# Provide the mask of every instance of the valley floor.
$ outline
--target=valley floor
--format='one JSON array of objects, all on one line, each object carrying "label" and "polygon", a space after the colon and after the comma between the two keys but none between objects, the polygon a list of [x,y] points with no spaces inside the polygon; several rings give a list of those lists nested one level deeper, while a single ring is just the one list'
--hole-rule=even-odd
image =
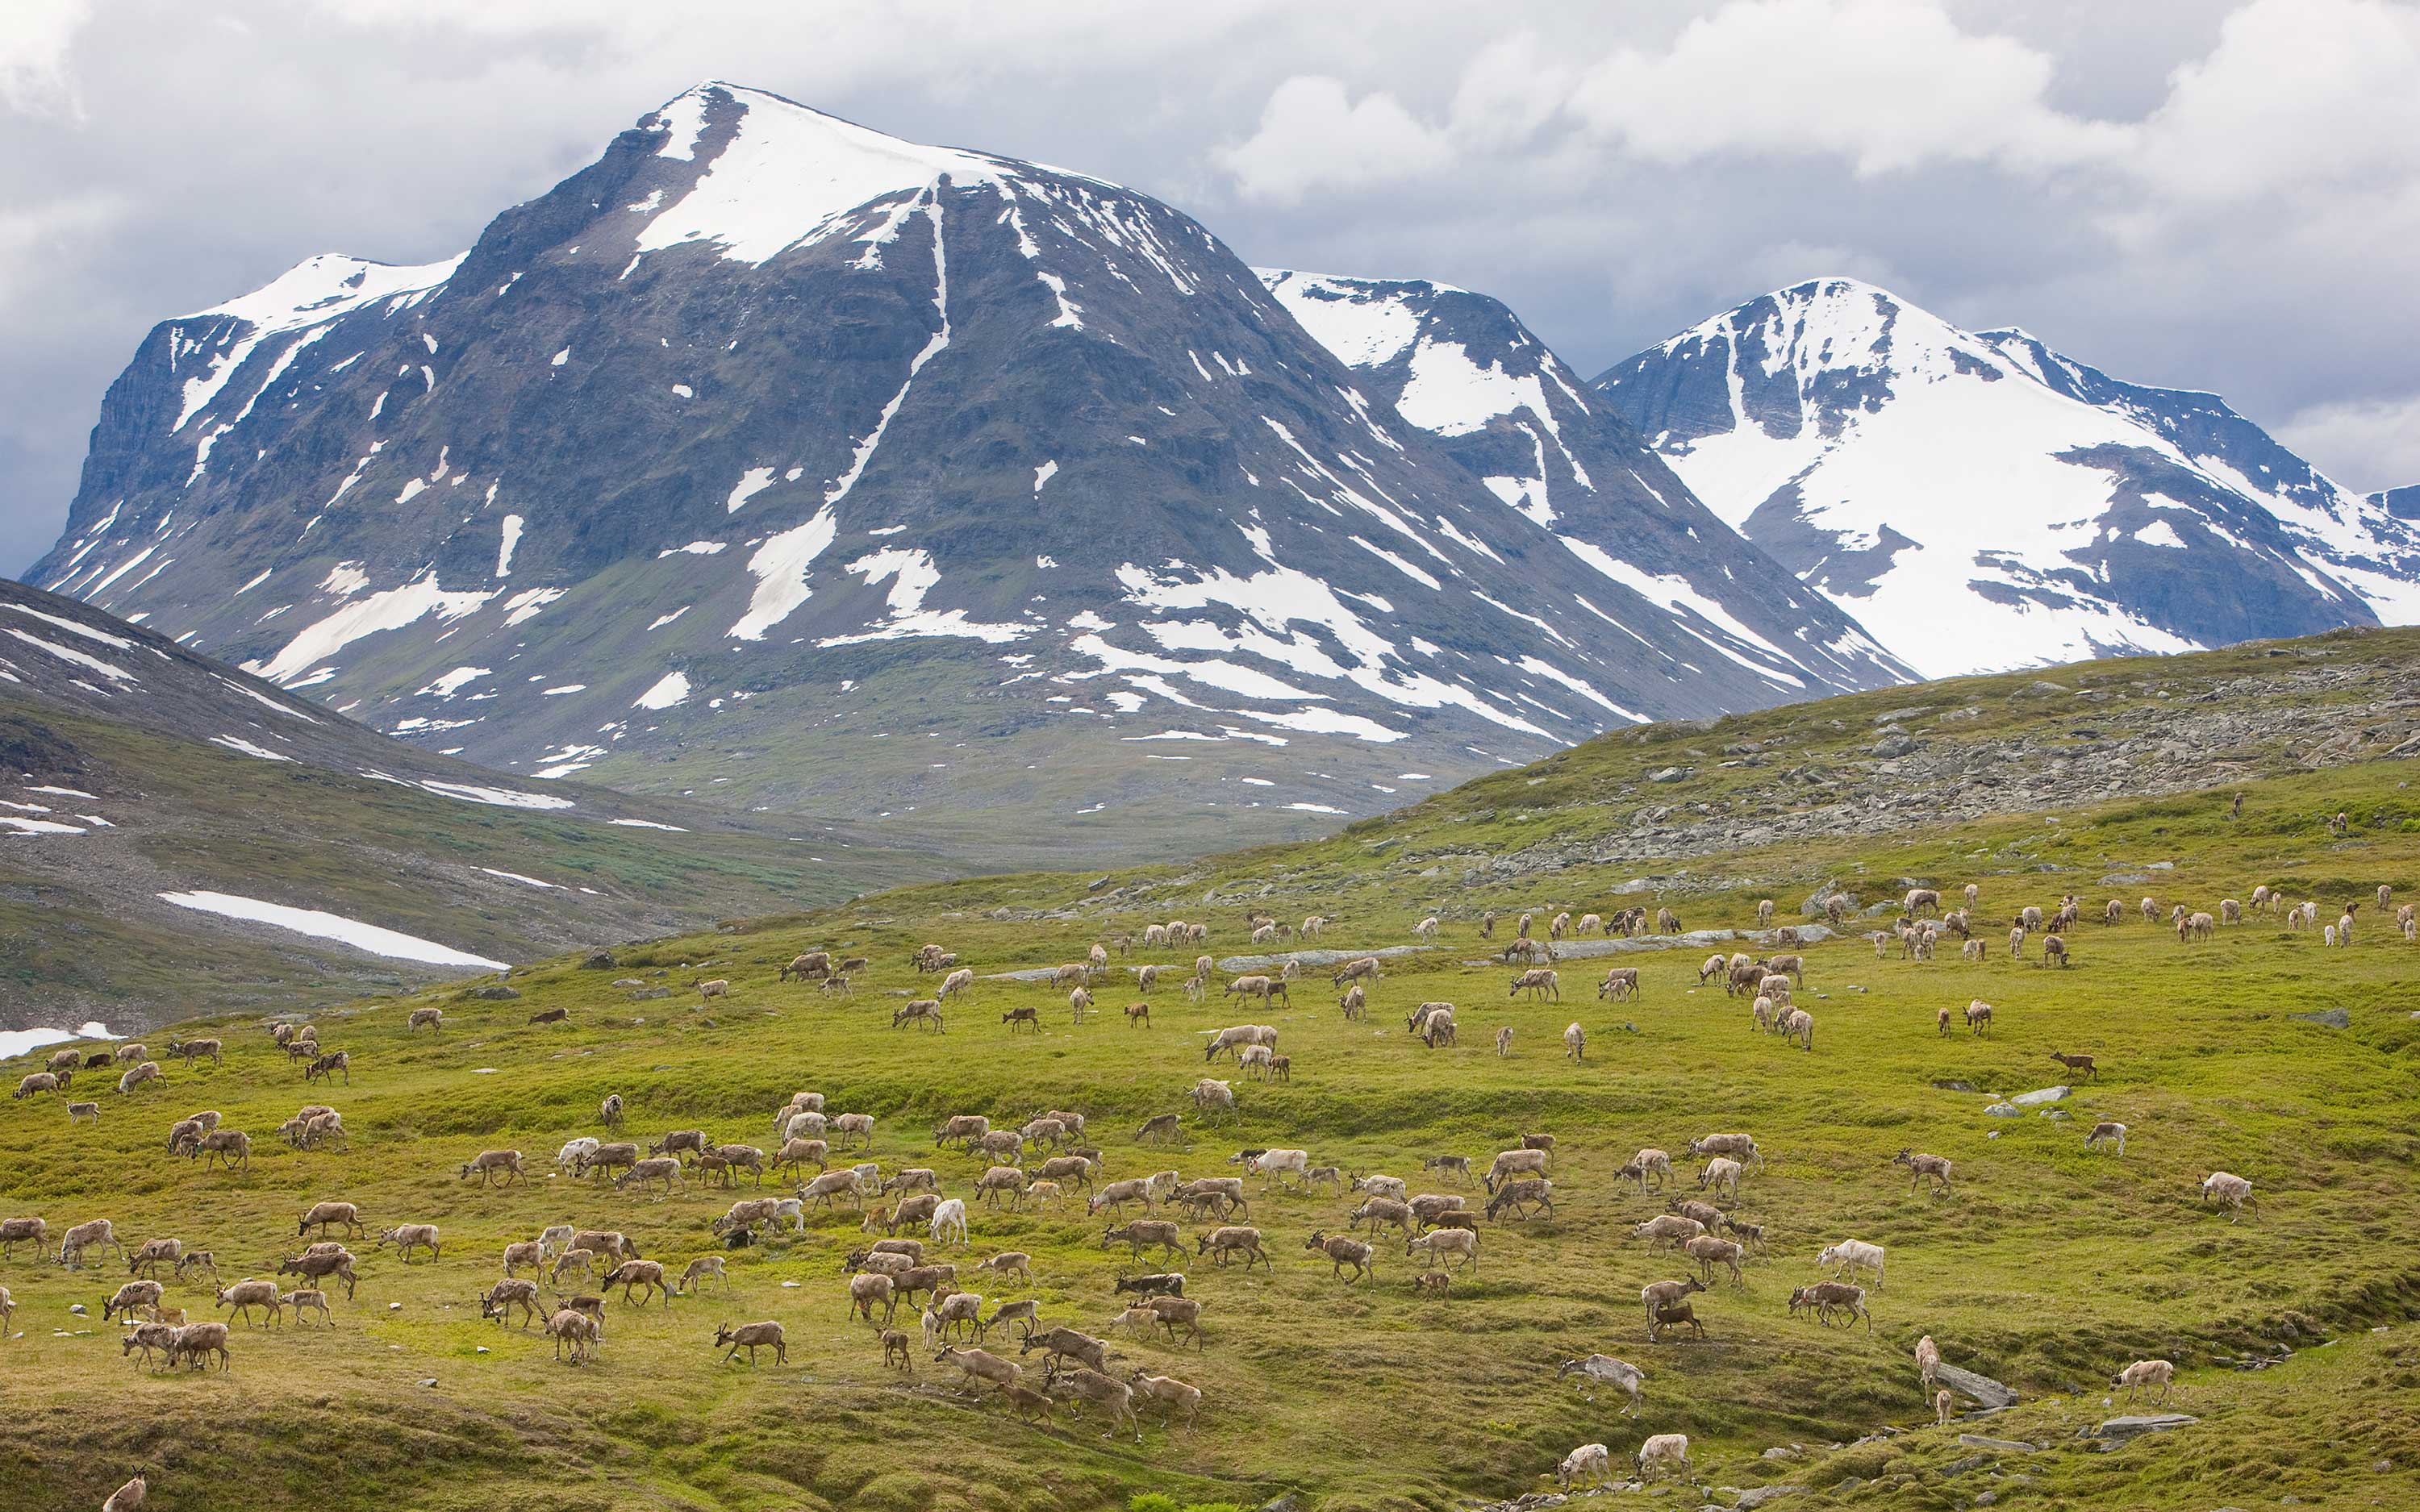
[{"label": "valley floor", "polygon": [[[934,885],[622,952],[614,971],[558,961],[514,973],[521,1001],[487,1003],[453,987],[321,1012],[322,1042],[352,1053],[351,1085],[307,1086],[252,1015],[178,1026],[225,1037],[229,1057],[103,1103],[98,1130],[39,1095],[0,1111],[14,1162],[0,1177],[0,1216],[110,1217],[129,1242],[165,1233],[215,1251],[223,1279],[271,1273],[311,1201],[355,1200],[370,1224],[439,1223],[443,1257],[409,1264],[364,1241],[358,1298],[336,1300],[334,1328],[238,1329],[229,1375],[147,1373],[97,1319],[125,1268],[66,1272],[20,1247],[0,1268],[18,1309],[0,1361],[0,1508],[90,1505],[137,1468],[162,1508],[1124,1508],[1138,1492],[1254,1506],[1290,1491],[1318,1509],[1445,1509],[1536,1491],[1574,1444],[1603,1441],[1620,1460],[1652,1432],[1689,1434],[1694,1478],[1711,1489],[1803,1485],[1776,1505],[2132,1507],[2420,1504],[2420,1292],[2413,946],[2368,910],[2350,949],[2260,917],[2197,945],[2139,920],[2076,931],[2071,968],[2009,958],[2000,924],[1987,962],[1881,960],[1856,938],[1808,952],[1811,1054],[1752,1032],[1745,1002],[1694,983],[1700,949],[1644,950],[1639,1001],[1596,1001],[1603,959],[1563,963],[1560,1003],[1515,1001],[1472,922],[1479,911],[1652,903],[1615,867],[1577,865],[1525,883],[1395,870],[1351,833],[1322,842],[1101,878],[1035,875]],[[982,1161],[933,1148],[933,1125],[963,1111],[1009,1126],[1053,1105],[1083,1111],[1110,1177],[1235,1174],[1239,1149],[1300,1145],[1315,1161],[1450,1192],[1420,1162],[1555,1133],[1555,1216],[1481,1224],[1481,1265],[1442,1297],[1416,1295],[1400,1239],[1382,1242],[1372,1283],[1343,1284],[1304,1244],[1345,1226],[1349,1199],[1248,1187],[1275,1267],[1249,1272],[1186,1257],[1206,1346],[1114,1340],[1125,1360],[1202,1387],[1202,1422],[1105,1443],[1098,1422],[1046,1433],[954,1392],[927,1350],[901,1373],[847,1312],[842,1256],[862,1240],[850,1210],[731,1257],[732,1289],[646,1309],[613,1302],[599,1360],[561,1365],[538,1335],[478,1320],[504,1244],[559,1222],[619,1228],[675,1267],[716,1248],[707,1225],[742,1189],[647,1196],[551,1173],[552,1152],[618,1090],[641,1138],[685,1127],[767,1146],[769,1112],[801,1088],[876,1119],[867,1159],[939,1168],[945,1193],[970,1198]],[[2420,883],[2420,819],[2405,819],[2404,763],[2383,762],[2249,784],[2245,822],[2216,793],[1744,850],[1699,862],[1681,905],[1690,927],[1750,927],[1760,893],[1789,915],[1826,877],[1886,899],[1910,880],[1980,887],[1989,918],[2073,892],[2211,907],[2266,880],[2326,904]],[[1343,1020],[1320,971],[1271,1012],[1154,992],[1150,1027],[1126,1027],[1125,967],[1192,954],[1118,957],[1080,1027],[1061,994],[990,975],[1054,964],[1156,918],[1204,919],[1222,960],[1242,951],[1245,909],[1331,916],[1326,947],[1398,946],[1425,913],[1445,917],[1439,948],[1389,960],[1366,1021]],[[1767,1157],[1737,1205],[1771,1237],[1745,1275],[1694,1299],[1706,1338],[1645,1339],[1637,1288],[1692,1268],[1629,1233],[1664,1205],[1614,1178],[1639,1147],[1671,1149],[1690,1196],[1692,1135],[1750,1131]],[[1009,1213],[972,1205],[965,1284],[1099,1335],[1128,1258],[1078,1206]],[[1240,1118],[1207,1128],[1187,1103],[1209,1028],[1256,1019],[1278,1026],[1292,1082],[1236,1081]],[[2026,1399],[1962,1429],[2048,1448],[1980,1451],[1932,1427],[1909,1350],[1919,1335]],[[2177,1359],[2185,1427],[2102,1455],[2074,1435],[2106,1416],[2109,1375],[2147,1355]],[[1888,1246],[1869,1335],[1788,1316],[1821,1246],[1852,1236]],[[928,939],[985,972],[938,1033],[890,1026],[892,1009],[932,987],[907,961]],[[214,1172],[164,1153],[167,1123],[204,1106],[255,1139],[249,1172]],[[1557,1363],[1595,1350],[1639,1364],[1649,1380],[1637,1421],[1554,1379]],[[774,980],[793,952],[824,946],[874,960],[846,998]],[[1987,1117],[1993,1097],[2055,1084],[2052,1049],[2097,1055],[2100,1076],[2018,1118]],[[785,1324],[790,1363],[724,1364],[713,1328],[762,1318]],[[293,1152],[271,1131],[310,1100],[343,1109],[349,1149]],[[2257,1196],[2239,1224],[2197,1202],[2201,1177],[2221,1167],[2251,1178]],[[1460,1004],[1461,1044],[1431,1051],[1402,1030],[1422,1000]],[[532,1180],[491,1189],[457,1176],[473,1153],[520,1148]],[[1950,1195],[1913,1193],[1891,1157],[1911,1148],[1956,1162]],[[1010,1247],[1032,1252],[1034,1284],[995,1287],[970,1263]],[[1936,1033],[1936,1010],[1993,1002],[1993,1034]],[[1187,1137],[1172,1149],[1135,1141],[1144,1118],[1183,1110]],[[2083,1148],[2097,1119],[2131,1125],[2123,1158]],[[443,1030],[407,1032],[410,1009],[443,1005]],[[1041,1035],[1008,1033],[1001,1012],[1037,1007]],[[185,1283],[166,1300],[207,1316],[211,1292]],[[727,1000],[683,995],[701,976],[731,980]],[[2299,1351],[2257,1373],[2226,1366],[2284,1349]],[[1562,1054],[1572,1021],[1589,1035],[1584,1062]],[[634,1001],[631,979],[675,994]]]}]

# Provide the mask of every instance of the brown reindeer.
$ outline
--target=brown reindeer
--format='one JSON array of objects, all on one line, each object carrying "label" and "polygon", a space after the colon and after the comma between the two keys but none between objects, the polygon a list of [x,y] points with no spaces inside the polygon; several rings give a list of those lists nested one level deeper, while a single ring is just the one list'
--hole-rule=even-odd
[{"label": "brown reindeer", "polygon": [[2068,1055],[2053,1050],[2049,1057],[2060,1062],[2071,1072],[2080,1072],[2090,1078],[2097,1080],[2097,1066],[2095,1057],[2087,1054]]}]

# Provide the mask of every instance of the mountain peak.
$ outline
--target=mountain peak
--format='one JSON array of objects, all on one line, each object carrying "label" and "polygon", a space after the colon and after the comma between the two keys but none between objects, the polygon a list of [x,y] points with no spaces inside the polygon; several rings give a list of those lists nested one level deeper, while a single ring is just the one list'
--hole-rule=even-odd
[{"label": "mountain peak", "polygon": [[462,259],[460,255],[429,264],[414,266],[393,265],[336,253],[322,253],[303,259],[264,285],[183,318],[195,320],[232,316],[268,333],[315,324],[384,298],[417,295],[442,285]]},{"label": "mountain peak", "polygon": [[676,199],[661,187],[628,208],[650,217],[636,239],[640,254],[690,242],[718,245],[724,258],[760,264],[791,248],[822,239],[847,213],[887,197],[914,194],[946,178],[958,187],[1014,179],[1019,165],[983,154],[911,143],[759,89],[710,80],[685,92],[639,120],[640,130],[664,133],[655,154],[659,159],[700,164],[698,175]]},{"label": "mountain peak", "polygon": [[1771,292],[1768,297],[1778,298],[1813,299],[1873,298],[1900,305],[1913,307],[1910,302],[1889,289],[1852,275],[1833,274],[1810,278]]},{"label": "mountain peak", "polygon": [[2381,503],[2350,495],[2211,394],[2119,382],[2013,327],[1970,332],[1868,283],[1832,277],[1791,285],[1716,316],[1599,377],[1594,388],[1643,431],[1714,511],[1842,604],[1930,676],[2130,651],[2162,652],[2291,635],[2420,612],[2420,537]]},{"label": "mountain peak", "polygon": [[1758,296],[1670,338],[1660,348],[1670,354],[1693,343],[1743,338],[1763,348],[1768,366],[1786,362],[1803,376],[1817,370],[1947,367],[1992,362],[1987,348],[1971,334],[1882,286],[1842,274],[1802,281]]}]

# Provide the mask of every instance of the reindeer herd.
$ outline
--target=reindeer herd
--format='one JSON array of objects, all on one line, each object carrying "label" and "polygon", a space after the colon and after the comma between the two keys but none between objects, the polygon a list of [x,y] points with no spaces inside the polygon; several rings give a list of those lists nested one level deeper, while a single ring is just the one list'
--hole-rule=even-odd
[{"label": "reindeer herd", "polygon": [[[575,1133],[555,1155],[556,1172],[587,1208],[626,1194],[669,1203],[746,1175],[755,1195],[689,1227],[686,1267],[642,1256],[629,1232],[562,1223],[504,1244],[499,1277],[473,1297],[482,1319],[533,1329],[570,1365],[602,1362],[609,1310],[640,1319],[715,1288],[728,1306],[733,1251],[797,1247],[845,1204],[870,1240],[840,1256],[838,1296],[886,1367],[913,1373],[918,1354],[1028,1424],[1103,1410],[1109,1435],[1141,1435],[1141,1409],[1192,1427],[1210,1400],[1199,1387],[1132,1362],[1111,1339],[1208,1352],[1242,1304],[1235,1288],[1281,1263],[1330,1266],[1328,1282],[1367,1290],[1390,1280],[1435,1305],[1481,1275],[1483,1231],[1556,1223],[1571,1203],[1662,1196],[1665,1211],[1628,1223],[1627,1239],[1693,1268],[1641,1288],[1643,1343],[1709,1333],[1692,1297],[1745,1283],[1744,1267],[1769,1254],[1766,1227],[1742,1216],[1743,1184],[1764,1175],[1766,1153],[1747,1133],[1716,1131],[1685,1139],[1696,1189],[1685,1194],[1666,1149],[1639,1148],[1599,1193],[1558,1185],[1556,1135],[1530,1132],[1479,1167],[1464,1151],[1429,1152],[1419,1174],[1442,1189],[1417,1193],[1403,1177],[1319,1161],[1310,1148],[1242,1147],[1227,1160],[1240,1175],[1140,1169],[1115,1176],[1082,1111],[1053,1108],[995,1123],[989,1112],[954,1112],[931,1129],[931,1149],[970,1163],[962,1173],[833,1159],[874,1144],[875,1114],[828,1112],[822,1093],[802,1090],[772,1111],[773,1149],[674,1129],[649,1144],[620,1138],[631,1103],[616,1092],[597,1107],[598,1136]],[[127,1319],[122,1353],[160,1369],[232,1367],[235,1332],[337,1322],[333,1286],[353,1305],[365,1250],[464,1273],[495,1263],[446,1243],[439,1226],[400,1215],[371,1237],[360,1205],[331,1197],[302,1211],[294,1238],[320,1237],[261,1277],[221,1283],[215,1254],[158,1235],[129,1252],[105,1216],[68,1227],[52,1259],[70,1271],[114,1252],[135,1276],[104,1301],[104,1321]],[[1105,1321],[1043,1319],[1038,1298],[1000,1293],[1034,1285],[1034,1256],[1004,1248],[962,1267],[973,1227],[993,1213],[1074,1215],[1078,1200],[1102,1251],[1208,1267],[1207,1279],[1171,1270],[1110,1278]],[[1813,1055],[1815,1020],[1804,1005],[1810,948],[1845,928],[1855,900],[1834,890],[1819,901],[1828,928],[1772,927],[1773,903],[1756,905],[1763,953],[1716,951],[1696,967],[1696,984],[1751,1001],[1751,1026]],[[1564,942],[1650,933],[1648,908],[1592,913],[1522,913],[1496,960],[1513,968],[1506,996],[1559,1003]],[[1886,1257],[1882,1245],[1850,1237],[1823,1244],[1788,1315],[1871,1331]],[[1933,887],[1910,888],[1872,945],[1926,962],[1946,935],[1976,960],[1981,889],[1970,884],[1954,910]],[[122,1066],[120,1098],[156,1099],[169,1081],[141,1044],[56,1050],[16,1088],[20,1103],[66,1093],[77,1074]],[[1044,976],[1081,1026],[1116,952],[1208,942],[1207,923],[1173,919],[1104,941]],[[1235,1083],[1203,1076],[1122,1142],[1121,1163],[1242,1117]],[[943,1008],[990,992],[954,951],[928,943],[907,962],[935,991],[897,1005],[890,1026],[947,1034]],[[1244,1024],[1204,1030],[1203,1064],[1229,1057],[1239,1080],[1283,1085],[1297,1069],[1275,1025]],[[251,1175],[252,1139],[207,1109],[173,1121],[164,1149],[240,1180]],[[2041,965],[2075,964],[2068,939],[2087,910],[2073,895],[2011,916],[2010,957],[2040,933]],[[1382,954],[1326,958],[1341,1019],[1364,1023],[1388,980]],[[790,1337],[782,1319],[725,1320],[710,1335],[721,1362],[788,1364]],[[302,1065],[304,1082],[349,1084],[350,1054],[322,1050],[313,1026],[276,1023],[264,1048]],[[1290,1008],[1308,951],[1230,978],[1218,995],[1265,1011]],[[845,994],[873,974],[870,958],[818,949],[797,953],[774,977]],[[486,1189],[528,1186],[533,1172],[521,1150],[494,1148],[455,1163],[454,1180]],[[313,1103],[276,1131],[297,1151],[348,1149],[342,1113]],[[1405,1033],[1432,1052],[1458,1048],[1458,1005],[1428,999],[1405,1007]],[[1593,1353],[1559,1371],[1621,1389],[1637,1416],[1646,1373],[1612,1356]],[[2227,899],[2213,913],[2173,907],[2168,921],[2187,946],[2243,921],[2246,908]],[[1256,947],[1323,938],[1335,921],[1314,914],[1294,927],[1254,913],[1244,927]],[[1902,1148],[1911,1194],[1954,1196],[1950,1159]],[[207,1272],[223,1319],[190,1320],[166,1289]],[[201,1039],[170,1042],[182,1077],[228,1066],[227,1044]],[[2248,1180],[2219,1170],[2203,1181],[2201,1197],[2240,1220],[2253,1193]],[[0,1218],[0,1260],[27,1244],[49,1256],[46,1218]],[[1643,969],[1613,965],[1595,985],[1598,1003],[1644,1002]],[[2310,928],[2319,908],[2260,887],[2248,910]],[[1640,1473],[1688,1462],[1685,1436],[1662,1433],[1640,1447]],[[1125,1022],[1150,1028],[1149,996],[1173,971],[1143,964]],[[1606,1446],[1590,1443],[1563,1462],[1565,1486],[1608,1474]],[[1279,1242],[1254,1201],[1294,1205],[1300,1242]],[[1206,1003],[1218,965],[1205,952],[1180,981],[1190,1003]],[[2114,898],[2093,914],[2102,928],[2160,916],[2150,898],[2132,911]],[[1005,1031],[1041,1033],[1041,1008],[1025,1003],[1002,1012]],[[1996,1010],[1977,998],[1962,1013],[1969,1036],[1991,1037]],[[2086,1146],[2124,1154],[2127,1125],[2100,1122]],[[1433,914],[1412,927],[1418,949],[1440,949],[1448,925]],[[1566,1060],[1586,1066],[1587,1030],[1576,1021],[1563,1034]],[[2097,1078],[2095,1056],[2049,1051],[2071,1074]],[[2359,900],[2325,931],[2331,947],[2350,943]],[[745,989],[720,979],[697,983],[703,1002]],[[442,1013],[419,1008],[407,1027],[442,1031]],[[100,1123],[97,1103],[70,1102],[70,1121]],[[1486,912],[1471,933],[1493,943],[1500,916]],[[1677,935],[1678,916],[1656,908],[1652,930]],[[2404,939],[2419,936],[2409,903],[2395,915]],[[2163,1362],[2128,1367],[2165,1389]],[[762,1196],[767,1177],[793,1181],[789,1196]],[[1498,1057],[1513,1054],[1509,1025],[1492,1037]],[[567,1274],[589,1279],[594,1291],[560,1290]],[[566,1021],[559,1008],[529,1016],[532,1026]],[[1951,1033],[1952,1008],[1938,1007],[1939,1033]],[[15,1303],[0,1288],[0,1325]]]}]

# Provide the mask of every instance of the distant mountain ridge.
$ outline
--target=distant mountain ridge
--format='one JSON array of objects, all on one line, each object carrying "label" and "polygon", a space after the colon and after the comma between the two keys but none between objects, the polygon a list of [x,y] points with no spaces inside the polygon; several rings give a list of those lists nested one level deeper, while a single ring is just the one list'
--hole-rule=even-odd
[{"label": "distant mountain ridge", "polygon": [[2420,533],[2384,505],[2347,492],[2212,395],[2123,382],[2055,351],[2021,330],[1966,332],[1869,284],[1823,278],[1761,296],[1616,365],[1593,381],[1715,512],[1855,615],[1885,644],[1931,676],[2132,651],[2162,652],[2420,617]]},{"label": "distant mountain ridge", "polygon": [[[1153,199],[1076,173],[890,138],[763,92],[710,83],[669,101],[551,193],[500,214],[461,257],[413,269],[317,256],[256,293],[156,327],[106,399],[67,532],[31,580],[146,622],[382,729],[514,772],[706,795],[736,804],[928,815],[941,806],[1036,833],[1122,825],[1161,846],[1249,824],[1286,834],[1393,804],[1401,793],[1652,717],[1708,715],[1904,676],[1844,613],[1768,573],[1629,440],[1559,418],[1581,396],[1559,366],[1537,424],[1431,429],[1363,392],[1381,383],[1328,352],[1205,228]],[[1556,426],[1588,436],[1541,465],[1604,471],[1620,507],[1541,477],[1532,492],[1479,481],[1527,476],[1504,449]]]}]

